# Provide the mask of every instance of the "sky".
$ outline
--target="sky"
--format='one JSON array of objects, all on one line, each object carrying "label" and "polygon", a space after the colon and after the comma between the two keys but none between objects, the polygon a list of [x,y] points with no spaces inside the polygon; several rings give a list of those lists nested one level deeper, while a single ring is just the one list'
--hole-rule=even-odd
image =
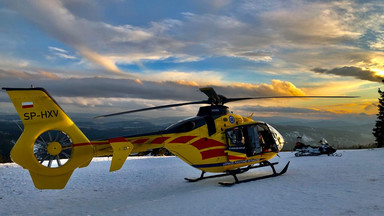
[{"label": "sky", "polygon": [[[383,87],[384,71],[384,1],[330,1],[302,0],[277,1],[227,0],[195,0],[187,1],[165,0],[161,1],[151,0],[65,0],[34,0],[12,1],[0,0],[0,87],[22,87],[39,86],[47,89],[68,113],[103,114],[159,105],[206,99],[205,95],[199,92],[199,88],[211,86],[220,94],[230,97],[244,97],[294,95],[332,95],[361,96],[353,99],[327,99],[261,100],[227,104],[233,110],[241,114],[248,115],[253,112],[260,117],[282,117],[304,119],[326,119],[359,117],[373,119],[377,111],[378,88]],[[198,106],[186,106],[163,111],[153,111],[137,115],[152,116],[172,115],[194,116]],[[7,94],[3,90],[0,94],[0,113],[15,114]]]}]

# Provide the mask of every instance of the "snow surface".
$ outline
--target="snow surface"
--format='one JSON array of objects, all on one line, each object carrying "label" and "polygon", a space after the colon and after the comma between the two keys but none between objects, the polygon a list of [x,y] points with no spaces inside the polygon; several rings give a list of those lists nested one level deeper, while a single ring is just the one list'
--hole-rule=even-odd
[{"label": "snow surface", "polygon": [[[76,170],[65,189],[61,190],[39,190],[34,187],[27,171],[15,164],[0,164],[0,215],[145,215],[261,215],[279,216],[286,215],[384,215],[384,149],[374,149],[372,150],[351,150],[337,151],[344,155],[340,157],[319,156],[315,157],[295,157],[292,152],[280,152],[280,158],[276,157],[272,161],[280,161],[276,168],[279,172],[288,160],[292,162],[286,174],[278,177],[245,183],[229,187],[219,185],[218,181],[233,181],[231,176],[190,183],[185,181],[183,177],[196,177],[200,175],[199,171],[191,167],[175,157],[130,157],[120,171],[108,173],[110,162],[106,159],[96,158],[88,167]],[[241,175],[243,177],[251,177],[270,173],[270,168],[263,168],[250,171]]]}]

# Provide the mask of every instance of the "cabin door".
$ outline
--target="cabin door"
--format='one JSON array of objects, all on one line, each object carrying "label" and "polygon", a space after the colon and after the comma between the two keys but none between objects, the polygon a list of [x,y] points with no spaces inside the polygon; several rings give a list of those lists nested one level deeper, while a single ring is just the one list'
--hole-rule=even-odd
[{"label": "cabin door", "polygon": [[248,125],[246,126],[247,134],[247,139],[246,143],[247,155],[248,157],[256,155],[261,153],[262,151],[261,143],[262,141],[262,137],[258,130],[259,126],[256,124],[252,124],[254,125]]},{"label": "cabin door", "polygon": [[236,126],[238,127],[231,128],[227,130],[226,129],[227,146],[227,150],[225,151],[227,155],[230,162],[242,160],[245,160],[247,156],[246,153],[245,135],[246,131],[242,126]]},{"label": "cabin door", "polygon": [[227,143],[228,144],[226,153],[227,153],[229,161],[233,161],[244,160],[255,155],[262,153],[262,148],[260,139],[262,139],[258,131],[258,124],[253,124],[251,125],[239,126],[231,128],[226,131]]}]

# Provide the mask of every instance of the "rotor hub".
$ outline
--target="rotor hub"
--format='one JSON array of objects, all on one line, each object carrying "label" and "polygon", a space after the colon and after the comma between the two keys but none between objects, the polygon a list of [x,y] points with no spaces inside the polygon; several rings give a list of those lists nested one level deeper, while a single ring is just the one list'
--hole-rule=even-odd
[{"label": "rotor hub", "polygon": [[50,142],[47,147],[47,152],[51,155],[55,156],[61,153],[62,149],[62,147],[60,143],[55,141],[51,142]]}]

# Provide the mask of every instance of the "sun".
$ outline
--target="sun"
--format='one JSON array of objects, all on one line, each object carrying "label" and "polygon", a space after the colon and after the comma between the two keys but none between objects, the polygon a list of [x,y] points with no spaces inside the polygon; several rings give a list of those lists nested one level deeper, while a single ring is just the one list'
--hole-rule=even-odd
[{"label": "sun", "polygon": [[369,70],[374,72],[376,76],[383,77],[384,77],[384,58],[382,57],[376,57],[370,60]]},{"label": "sun", "polygon": [[375,68],[371,68],[370,70],[375,72],[375,75],[380,77],[384,77],[384,70]]}]

